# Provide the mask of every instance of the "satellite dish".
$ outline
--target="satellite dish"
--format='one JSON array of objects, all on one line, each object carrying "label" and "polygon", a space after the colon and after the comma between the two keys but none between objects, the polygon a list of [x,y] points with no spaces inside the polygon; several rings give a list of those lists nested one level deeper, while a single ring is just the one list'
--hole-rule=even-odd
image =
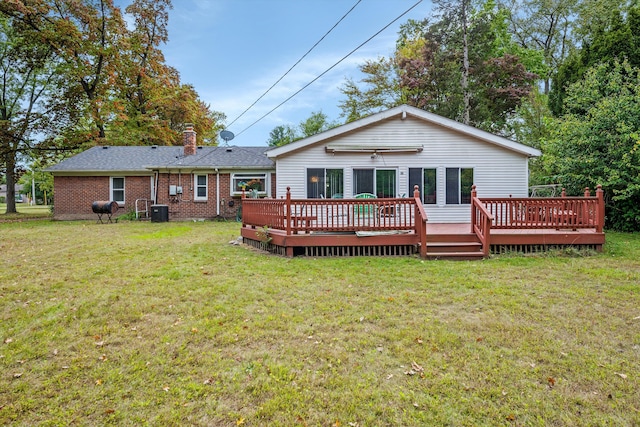
[{"label": "satellite dish", "polygon": [[220,132],[220,136],[225,142],[225,143],[233,139],[234,139],[235,136],[233,132],[226,130],[224,130]]}]

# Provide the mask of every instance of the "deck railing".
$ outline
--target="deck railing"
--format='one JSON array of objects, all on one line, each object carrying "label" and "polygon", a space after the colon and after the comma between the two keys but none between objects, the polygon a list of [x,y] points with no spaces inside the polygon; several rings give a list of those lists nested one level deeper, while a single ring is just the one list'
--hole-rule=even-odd
[{"label": "deck railing", "polygon": [[[286,235],[315,232],[346,232],[415,230],[421,233],[426,234],[426,214],[419,197],[419,192],[412,198],[331,199],[291,199],[290,189],[287,188],[286,199],[243,199],[242,218],[243,225],[272,228],[286,231]],[[416,223],[416,217],[421,218]]]},{"label": "deck railing", "polygon": [[489,255],[490,249],[490,232],[494,218],[481,200],[477,198],[476,186],[473,184],[471,195],[472,202],[471,223],[471,232],[476,234],[482,246],[482,252],[485,257]]},{"label": "deck railing", "polygon": [[591,228],[598,232],[602,232],[604,224],[604,200],[602,187],[598,185],[595,198],[591,196],[589,188],[585,189],[584,197],[567,197],[564,189],[561,198],[480,198],[481,202],[492,217],[491,228],[496,229],[569,229],[573,230]]}]

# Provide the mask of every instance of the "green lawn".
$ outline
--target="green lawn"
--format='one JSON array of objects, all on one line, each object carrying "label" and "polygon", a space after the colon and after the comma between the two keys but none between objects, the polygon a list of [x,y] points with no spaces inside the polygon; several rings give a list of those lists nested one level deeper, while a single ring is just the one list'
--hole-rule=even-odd
[{"label": "green lawn", "polygon": [[51,215],[51,206],[39,205],[30,205],[27,203],[16,203],[17,214],[6,214],[6,203],[0,203],[0,223],[4,220],[14,220],[38,218],[42,218],[47,217]]},{"label": "green lawn", "polygon": [[0,222],[0,425],[307,426],[638,426],[640,422],[640,235],[608,233],[605,253],[591,256],[559,254],[534,257],[503,256],[476,262],[423,261],[418,258],[280,258],[228,243],[239,235],[238,223],[138,223],[52,222],[54,221]]}]

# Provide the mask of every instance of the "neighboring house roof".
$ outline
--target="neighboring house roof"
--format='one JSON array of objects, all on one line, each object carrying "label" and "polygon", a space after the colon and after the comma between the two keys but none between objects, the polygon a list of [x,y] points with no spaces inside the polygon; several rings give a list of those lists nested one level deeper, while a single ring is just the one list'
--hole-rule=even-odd
[{"label": "neighboring house roof", "polygon": [[530,157],[536,157],[541,155],[540,150],[516,142],[459,122],[407,105],[402,105],[329,130],[283,146],[274,148],[267,151],[267,156],[274,158],[300,150],[312,145],[342,136],[346,134],[397,117],[403,119],[407,116],[411,116],[429,123],[467,135],[473,138],[511,150]]},{"label": "neighboring house roof", "polygon": [[265,155],[269,147],[241,147],[237,146],[221,147],[198,147],[195,155],[185,156],[183,147],[177,146],[98,146],[89,149],[57,164],[46,170],[53,173],[121,172],[147,172],[151,170],[206,169],[274,169],[274,162]]}]

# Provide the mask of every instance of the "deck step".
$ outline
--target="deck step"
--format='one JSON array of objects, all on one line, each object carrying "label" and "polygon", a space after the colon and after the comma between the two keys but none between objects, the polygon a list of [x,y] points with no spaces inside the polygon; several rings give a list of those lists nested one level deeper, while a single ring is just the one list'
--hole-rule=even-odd
[{"label": "deck step", "polygon": [[427,251],[427,259],[436,259],[459,260],[476,260],[481,259],[485,256],[481,251],[455,252],[433,252]]},{"label": "deck step", "polygon": [[475,235],[471,236],[465,236],[466,239],[461,238],[461,234],[452,239],[447,238],[442,239],[443,236],[436,241],[427,241],[427,259],[470,260],[480,259],[484,257],[482,250],[482,245],[477,239]]}]

